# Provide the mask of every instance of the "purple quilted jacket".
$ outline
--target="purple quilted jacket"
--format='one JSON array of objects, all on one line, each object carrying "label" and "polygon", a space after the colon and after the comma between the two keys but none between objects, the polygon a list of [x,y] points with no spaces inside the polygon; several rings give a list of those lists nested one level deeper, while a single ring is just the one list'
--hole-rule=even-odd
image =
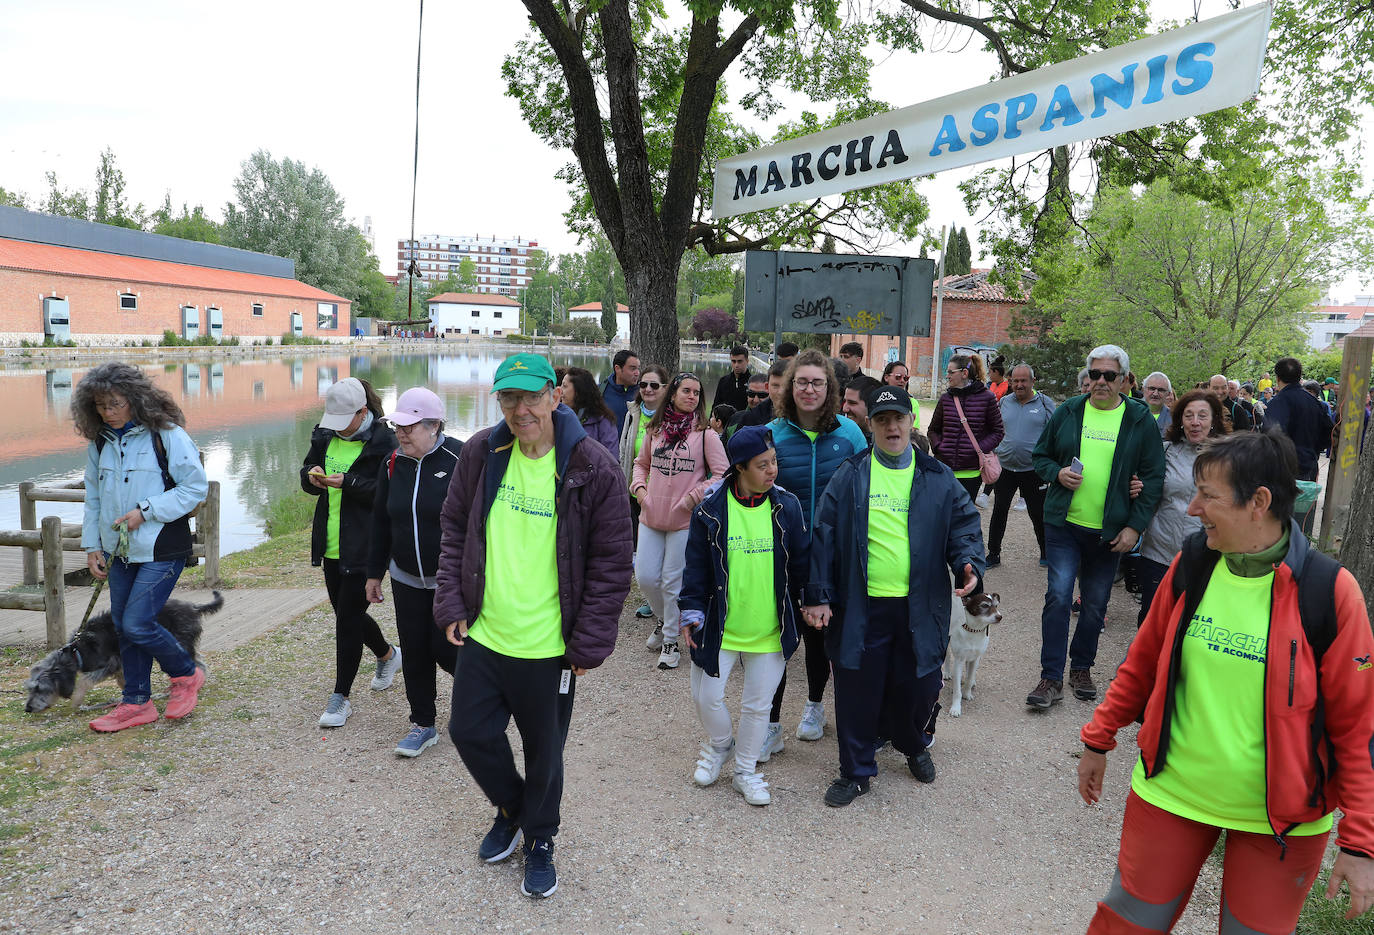
[{"label": "purple quilted jacket", "polygon": [[928,428],[928,435],[934,456],[954,470],[976,469],[980,466],[979,458],[964,429],[954,402],[954,396],[958,396],[969,424],[982,452],[992,452],[1004,437],[1004,429],[997,400],[982,382],[974,380],[962,387],[949,389],[939,398]]}]

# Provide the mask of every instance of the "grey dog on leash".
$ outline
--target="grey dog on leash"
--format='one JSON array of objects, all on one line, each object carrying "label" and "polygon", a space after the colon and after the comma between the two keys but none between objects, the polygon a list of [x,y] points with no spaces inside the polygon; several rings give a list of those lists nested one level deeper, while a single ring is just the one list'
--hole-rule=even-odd
[{"label": "grey dog on leash", "polygon": [[[107,611],[94,616],[63,646],[51,652],[31,668],[30,677],[23,686],[30,692],[25,705],[26,712],[34,713],[46,710],[59,698],[70,698],[74,708],[80,708],[88,691],[96,684],[113,676],[122,689],[123,678],[118,639],[111,614]],[[169,631],[192,657],[196,659],[197,645],[202,633],[201,616],[217,612],[225,603],[219,592],[214,590],[211,602],[199,605],[179,600],[168,600],[158,615],[158,623]]]}]

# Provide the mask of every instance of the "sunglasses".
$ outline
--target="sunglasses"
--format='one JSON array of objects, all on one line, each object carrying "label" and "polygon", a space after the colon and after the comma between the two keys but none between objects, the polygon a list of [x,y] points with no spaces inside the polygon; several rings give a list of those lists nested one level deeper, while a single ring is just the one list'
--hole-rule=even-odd
[{"label": "sunglasses", "polygon": [[648,381],[640,381],[637,386],[641,389],[657,389],[663,386],[663,383]]},{"label": "sunglasses", "polygon": [[762,399],[766,398],[770,395],[765,391],[760,392],[758,391],[747,391],[747,398]]},{"label": "sunglasses", "polygon": [[1089,369],[1086,374],[1090,381],[1094,381],[1101,379],[1109,383],[1114,382],[1121,376],[1120,372],[1112,370]]}]

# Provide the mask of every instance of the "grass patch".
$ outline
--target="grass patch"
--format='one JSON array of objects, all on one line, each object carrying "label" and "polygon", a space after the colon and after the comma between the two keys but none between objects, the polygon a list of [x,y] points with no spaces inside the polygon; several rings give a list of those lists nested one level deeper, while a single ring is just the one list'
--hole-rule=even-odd
[{"label": "grass patch", "polygon": [[[225,556],[220,561],[221,587],[275,587],[280,588],[315,587],[322,584],[321,573],[310,565],[310,530],[306,528],[269,539],[255,547]],[[178,587],[193,588],[204,588],[204,564],[185,570],[178,582]]]},{"label": "grass patch", "polygon": [[1348,921],[1343,917],[1349,906],[1349,897],[1343,894],[1332,900],[1328,900],[1325,895],[1331,872],[1328,868],[1321,873],[1308,896],[1295,931],[1297,935],[1374,935],[1374,915],[1367,912],[1354,920]]},{"label": "grass patch", "polygon": [[265,521],[265,530],[270,539],[307,529],[311,526],[318,499],[298,491],[276,499],[268,505]]}]

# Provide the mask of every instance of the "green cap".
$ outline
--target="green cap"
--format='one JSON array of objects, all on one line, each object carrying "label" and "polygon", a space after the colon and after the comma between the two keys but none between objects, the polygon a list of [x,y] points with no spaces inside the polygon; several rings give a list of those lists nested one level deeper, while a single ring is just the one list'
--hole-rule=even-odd
[{"label": "green cap", "polygon": [[555,375],[552,367],[548,360],[539,355],[531,353],[519,353],[505,359],[496,370],[493,388],[493,392],[509,389],[532,391],[542,390],[555,381]]},{"label": "green cap", "polygon": [[1326,384],[1336,384],[1339,382],[1335,378],[1331,377],[1327,377],[1324,382]]}]

